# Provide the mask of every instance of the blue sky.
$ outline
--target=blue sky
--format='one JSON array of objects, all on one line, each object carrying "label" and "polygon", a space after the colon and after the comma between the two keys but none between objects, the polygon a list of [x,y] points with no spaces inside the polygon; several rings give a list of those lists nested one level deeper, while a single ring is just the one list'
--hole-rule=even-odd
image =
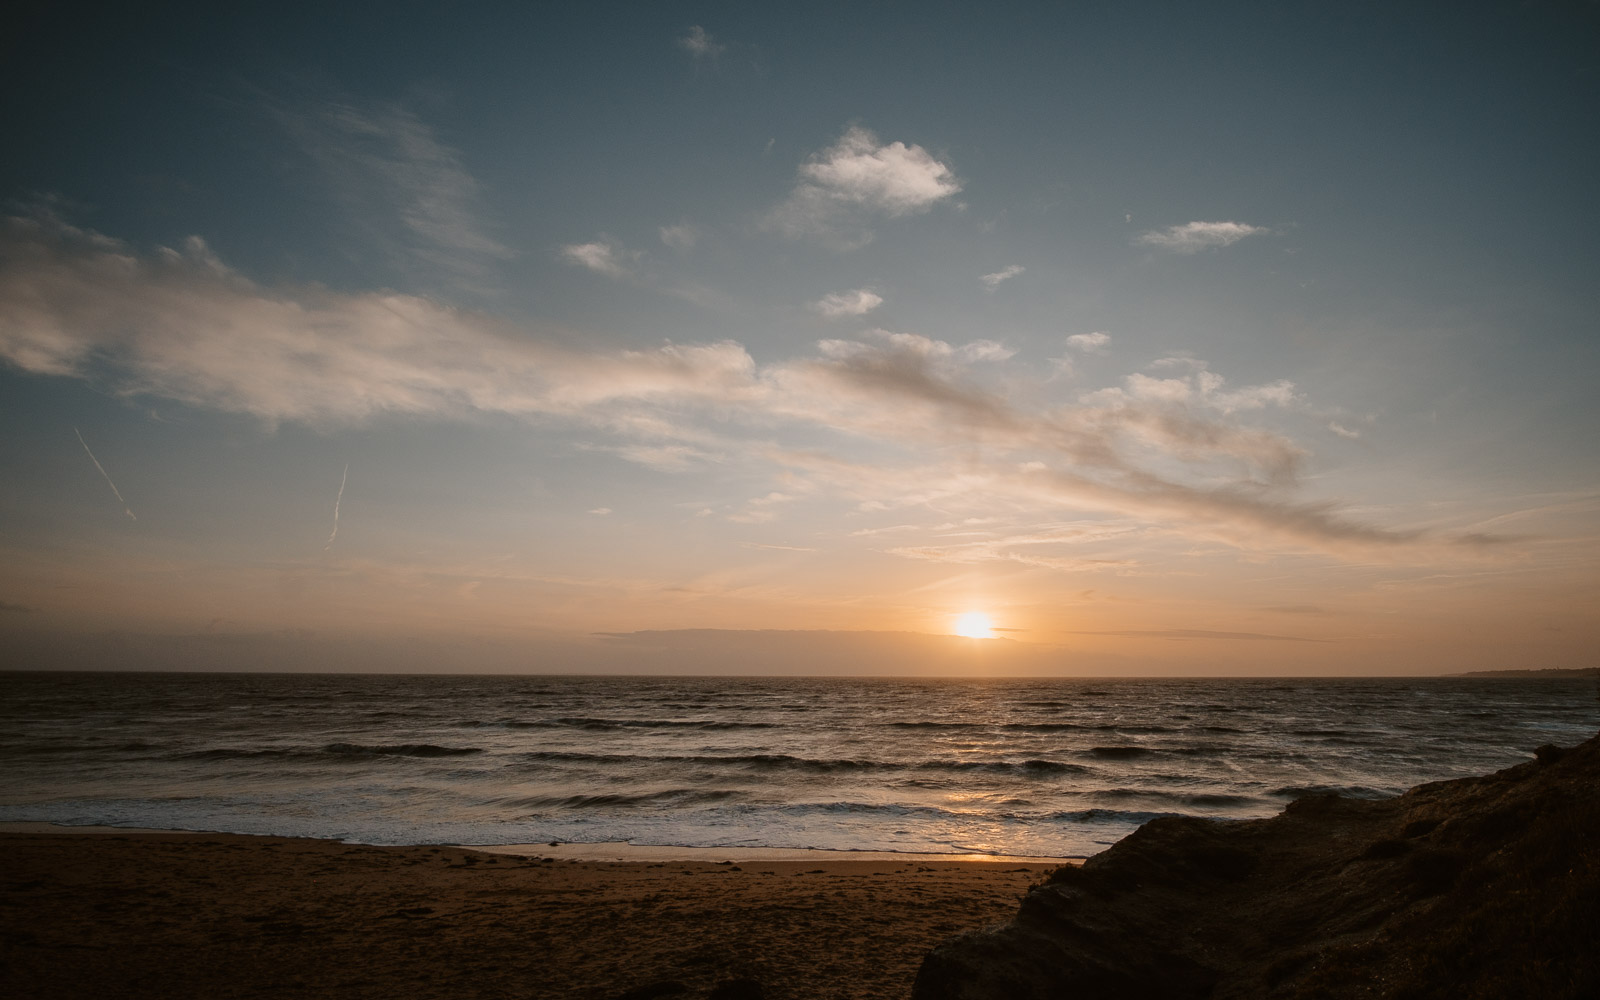
[{"label": "blue sky", "polygon": [[[568,9],[402,5],[31,11],[6,51],[0,274],[1,634],[23,662],[86,665],[137,647],[136,665],[901,672],[1394,672],[1586,664],[1596,636],[1595,241],[1596,14],[1592,4],[1474,4],[1452,14],[1351,5],[607,5]],[[925,639],[976,610],[996,629],[989,641]],[[903,633],[904,656],[885,658],[885,633]]]}]

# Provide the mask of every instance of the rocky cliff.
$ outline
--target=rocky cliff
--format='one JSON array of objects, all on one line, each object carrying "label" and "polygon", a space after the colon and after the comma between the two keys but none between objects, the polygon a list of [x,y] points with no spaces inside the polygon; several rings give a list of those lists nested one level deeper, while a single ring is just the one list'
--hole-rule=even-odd
[{"label": "rocky cliff", "polygon": [[1062,868],[1026,895],[1014,920],[998,928],[956,938],[928,954],[915,981],[914,1000],[976,1000],[1283,997],[1600,998],[1600,736],[1574,748],[1540,747],[1536,760],[1486,776],[1421,785],[1394,799],[1375,801],[1322,796],[1301,799],[1272,819],[1245,822],[1175,818],[1154,820],[1080,868]]}]

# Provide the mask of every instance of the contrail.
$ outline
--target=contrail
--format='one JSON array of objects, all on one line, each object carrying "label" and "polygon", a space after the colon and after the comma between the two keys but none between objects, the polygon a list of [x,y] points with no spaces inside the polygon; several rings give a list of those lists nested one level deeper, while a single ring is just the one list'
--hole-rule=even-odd
[{"label": "contrail", "polygon": [[137,520],[136,516],[128,507],[125,501],[109,475],[95,457],[80,433],[74,425],[75,434],[96,467],[105,479],[119,501],[124,504],[124,512],[130,519]]},{"label": "contrail", "polygon": [[322,551],[326,552],[336,538],[338,527],[340,505],[348,474],[348,461],[341,477],[341,483],[336,498],[333,520],[333,529]]}]

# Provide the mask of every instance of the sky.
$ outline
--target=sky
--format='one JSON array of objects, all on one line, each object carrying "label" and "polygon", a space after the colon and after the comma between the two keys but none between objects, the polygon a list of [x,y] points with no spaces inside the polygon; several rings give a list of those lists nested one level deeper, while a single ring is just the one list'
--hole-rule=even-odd
[{"label": "sky", "polygon": [[11,668],[1071,675],[1405,674],[1593,665],[1600,638],[1599,282],[1600,14],[1594,3],[1354,4],[926,4],[241,4],[112,9],[29,3],[0,53],[0,216],[0,651]]}]

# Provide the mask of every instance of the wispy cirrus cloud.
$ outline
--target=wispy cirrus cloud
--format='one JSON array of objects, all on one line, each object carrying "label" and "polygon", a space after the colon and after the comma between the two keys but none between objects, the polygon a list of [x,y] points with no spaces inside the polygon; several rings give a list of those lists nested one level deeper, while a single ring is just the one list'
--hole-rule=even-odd
[{"label": "wispy cirrus cloud", "polygon": [[1148,231],[1135,238],[1138,244],[1182,254],[1190,254],[1209,249],[1229,246],[1251,236],[1271,233],[1269,228],[1231,221],[1210,222],[1194,221],[1162,229]]},{"label": "wispy cirrus cloud", "polygon": [[719,42],[700,25],[694,25],[689,28],[685,34],[676,40],[677,46],[687,52],[697,61],[714,61],[727,50],[727,46]]},{"label": "wispy cirrus cloud", "polygon": [[920,544],[899,546],[885,550],[890,554],[928,561],[962,564],[1002,561],[1065,572],[1128,572],[1136,569],[1138,561],[1124,557],[1107,557],[1083,552],[1088,547],[1122,540],[1139,529],[1129,525],[1095,522],[1077,522],[1061,524],[1040,524],[1025,532],[980,530],[969,530],[934,538]]},{"label": "wispy cirrus cloud", "polygon": [[1234,632],[1192,629],[1164,629],[1160,630],[1080,631],[1071,634],[1143,639],[1150,638],[1174,641],[1203,640],[1316,642],[1328,641],[1305,637],[1247,632]]},{"label": "wispy cirrus cloud", "polygon": [[492,290],[498,283],[497,263],[515,255],[492,235],[479,210],[480,186],[463,163],[460,153],[439,139],[432,127],[413,112],[394,103],[311,97],[293,101],[266,99],[266,111],[317,166],[335,192],[353,227],[382,252],[396,269],[425,284],[441,275],[450,285],[473,291]]},{"label": "wispy cirrus cloud", "polygon": [[863,316],[880,306],[884,302],[883,297],[868,289],[856,289],[846,292],[829,294],[810,304],[812,309],[828,319],[836,319]]},{"label": "wispy cirrus cloud", "polygon": [[959,192],[962,186],[950,168],[922,147],[898,141],[883,144],[873,131],[853,125],[831,146],[812,156],[799,170],[800,179],[787,199],[768,213],[763,222],[766,227],[790,238],[817,237],[844,249],[870,242],[874,235],[867,223],[876,218],[895,218],[921,213]]},{"label": "wispy cirrus cloud", "polygon": [[[1306,449],[1261,418],[1275,412],[1291,417],[1305,407],[1288,380],[1235,387],[1197,359],[1183,359],[1070,398],[1011,359],[1011,349],[990,339],[954,344],[911,333],[877,330],[858,340],[826,339],[812,352],[760,364],[736,341],[666,345],[644,350],[583,351],[485,315],[394,292],[340,293],[316,286],[264,288],[226,267],[196,238],[179,249],[147,253],[43,215],[6,220],[0,232],[0,358],[27,373],[88,378],[123,394],[157,396],[204,408],[320,427],[356,424],[402,415],[451,420],[482,412],[567,425],[588,446],[667,471],[731,463],[772,476],[771,501],[747,505],[750,518],[803,491],[875,511],[931,507],[978,516],[1004,510],[1041,524],[1065,511],[1094,511],[1243,547],[1370,553],[1455,543],[1355,520],[1329,501],[1299,498]],[[1020,562],[1028,552],[1015,534],[1003,557]],[[1031,564],[1078,557],[1048,553]]]},{"label": "wispy cirrus cloud", "polygon": [[680,253],[685,253],[693,249],[700,240],[700,232],[696,227],[686,222],[660,227],[658,231],[659,238],[663,244]]}]

